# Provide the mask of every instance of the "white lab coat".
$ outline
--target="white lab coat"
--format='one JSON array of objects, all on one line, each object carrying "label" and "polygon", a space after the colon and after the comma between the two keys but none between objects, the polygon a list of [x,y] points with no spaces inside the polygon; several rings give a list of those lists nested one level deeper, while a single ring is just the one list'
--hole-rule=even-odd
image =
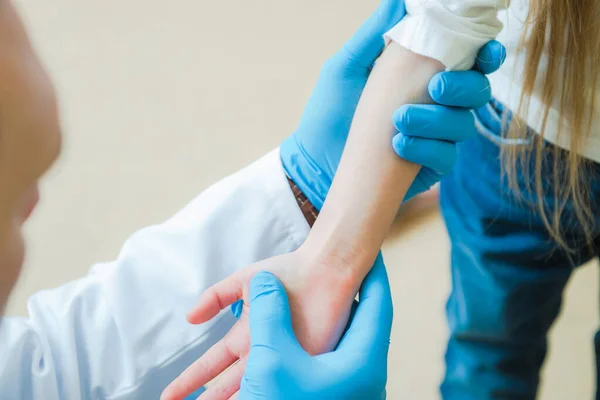
[{"label": "white lab coat", "polygon": [[88,276],[55,289],[39,292],[28,301],[29,318],[4,318],[0,327],[0,400],[20,399],[66,400],[77,399],[158,399],[161,392],[172,380],[227,332],[235,321],[229,309],[204,325],[192,326],[186,322],[185,315],[205,289],[247,265],[266,258],[295,250],[306,238],[309,228],[290,190],[277,151],[273,151],[252,165],[210,187],[165,223],[140,230],[125,243],[117,260],[93,266]]}]

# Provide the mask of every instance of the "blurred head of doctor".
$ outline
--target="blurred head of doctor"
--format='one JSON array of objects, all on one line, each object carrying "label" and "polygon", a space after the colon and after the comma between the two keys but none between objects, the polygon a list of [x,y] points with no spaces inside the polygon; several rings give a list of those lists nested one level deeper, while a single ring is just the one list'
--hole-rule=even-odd
[{"label": "blurred head of doctor", "polygon": [[19,276],[24,261],[25,247],[21,230],[23,225],[35,207],[38,200],[38,180],[49,168],[58,156],[60,149],[60,126],[54,89],[48,76],[44,70],[31,45],[22,22],[10,1],[0,0],[0,310],[3,310],[9,296]]}]

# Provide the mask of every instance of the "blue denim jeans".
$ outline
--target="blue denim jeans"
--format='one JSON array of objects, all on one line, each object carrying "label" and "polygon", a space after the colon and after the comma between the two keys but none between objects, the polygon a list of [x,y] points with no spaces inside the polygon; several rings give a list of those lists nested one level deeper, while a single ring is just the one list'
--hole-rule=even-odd
[{"label": "blue denim jeans", "polygon": [[[452,244],[451,255],[452,290],[446,307],[450,334],[446,357],[447,371],[441,387],[442,397],[447,400],[532,399],[536,397],[540,370],[547,351],[547,333],[560,311],[563,290],[573,270],[600,252],[600,240],[594,245],[595,249],[583,244],[584,236],[574,218],[573,204],[567,204],[562,219],[565,237],[569,245],[577,249],[573,255],[563,251],[551,238],[538,212],[536,193],[524,192],[522,201],[516,198],[500,168],[500,145],[521,146],[527,144],[527,139],[510,142],[501,137],[500,105],[493,102],[476,113],[484,131],[481,135],[460,145],[457,164],[441,185],[441,206]],[[546,177],[544,200],[551,206],[555,203],[552,181],[553,157],[546,153],[543,162],[543,172]],[[600,163],[590,166],[591,196],[600,200]],[[519,182],[524,183],[534,179],[532,166],[528,175],[520,171]],[[600,341],[598,333],[595,339],[597,360]]]}]

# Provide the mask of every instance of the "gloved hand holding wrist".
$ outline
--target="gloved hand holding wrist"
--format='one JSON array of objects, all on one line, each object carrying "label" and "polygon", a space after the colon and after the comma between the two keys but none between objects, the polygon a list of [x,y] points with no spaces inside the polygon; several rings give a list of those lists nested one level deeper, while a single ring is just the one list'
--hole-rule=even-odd
[{"label": "gloved hand holding wrist", "polygon": [[314,357],[306,353],[295,338],[287,295],[281,282],[272,274],[263,271],[253,278],[250,288],[250,326],[251,346],[238,400],[276,400],[385,399],[385,389],[387,377],[387,360],[393,313],[392,301],[389,283],[382,259],[380,255],[373,268],[362,285],[359,296],[360,300],[346,332],[335,351]]}]

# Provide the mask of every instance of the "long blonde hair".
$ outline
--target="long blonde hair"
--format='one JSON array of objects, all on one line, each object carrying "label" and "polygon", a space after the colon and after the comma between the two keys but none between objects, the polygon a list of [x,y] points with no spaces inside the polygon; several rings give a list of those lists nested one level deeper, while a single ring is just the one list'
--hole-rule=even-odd
[{"label": "long blonde hair", "polygon": [[[591,244],[594,216],[592,211],[588,178],[589,163],[580,154],[591,129],[595,105],[596,89],[600,73],[600,0],[530,0],[529,11],[519,50],[525,52],[525,62],[520,105],[510,126],[504,133],[511,138],[522,138],[527,134],[525,124],[521,122],[528,112],[531,98],[537,85],[537,96],[544,106],[541,116],[542,128],[529,146],[503,146],[501,157],[510,186],[519,194],[522,189],[532,190],[533,183],[538,200],[537,205],[542,219],[554,240],[563,248],[572,251],[572,244],[566,241],[561,220],[567,204],[572,203],[576,221],[584,235],[587,244]],[[562,134],[562,125],[567,125],[570,142],[569,152],[561,151],[555,146],[546,146],[543,140],[551,107],[558,101],[560,121],[567,122],[558,127],[559,141]],[[552,179],[554,203],[544,204],[545,189],[544,180]],[[535,175],[534,181],[521,184],[517,181],[517,170],[524,176]],[[544,69],[539,67],[543,54],[548,59]],[[542,172],[549,168],[553,177],[544,176]],[[546,161],[551,161],[553,165],[545,166]],[[532,156],[536,161],[531,165]]]}]

